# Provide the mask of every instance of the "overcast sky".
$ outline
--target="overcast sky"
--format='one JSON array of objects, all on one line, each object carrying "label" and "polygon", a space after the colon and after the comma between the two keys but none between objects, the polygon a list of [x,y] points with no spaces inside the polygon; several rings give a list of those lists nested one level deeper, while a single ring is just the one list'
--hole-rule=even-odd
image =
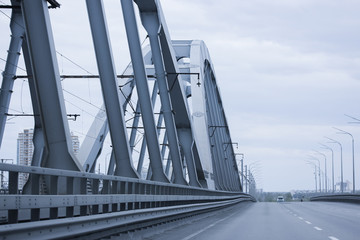
[{"label": "overcast sky", "polygon": [[[340,171],[340,154],[338,145],[326,143],[325,135],[343,143],[344,179],[352,182],[351,153],[351,138],[347,135],[336,134],[335,126],[353,134],[355,138],[355,156],[357,176],[357,188],[360,189],[360,124],[351,124],[352,120],[344,113],[360,119],[360,110],[358,106],[360,99],[360,32],[360,2],[356,0],[337,1],[333,0],[243,0],[219,1],[163,0],[162,5],[172,39],[176,40],[203,39],[209,48],[228,121],[233,141],[238,143],[239,147],[235,151],[245,154],[245,164],[250,164],[257,180],[258,186],[266,191],[287,191],[297,189],[314,189],[314,168],[306,163],[309,154],[316,156],[323,162],[321,155],[314,154],[313,149],[326,153],[328,160],[328,175],[330,179],[330,152],[320,148],[319,141],[333,147],[335,154],[335,180],[339,181]],[[62,8],[50,11],[57,52],[58,51],[92,73],[97,73],[96,65],[86,10],[84,1],[59,0]],[[129,62],[129,56],[119,0],[104,0],[117,70],[120,74]],[[76,80],[63,80],[63,87],[68,91],[75,93],[97,106],[101,106],[101,96],[98,83],[89,80],[74,82]],[[0,154],[1,158],[16,158],[16,135],[21,129],[33,127],[32,122],[14,118],[7,125],[7,130]],[[11,109],[22,112],[31,112],[26,81],[16,80]],[[0,13],[0,58],[6,59],[9,40],[9,20],[4,14],[11,15],[11,10],[2,9]],[[83,70],[69,63],[65,58],[58,55],[60,72],[66,74],[87,74]],[[89,112],[95,115],[97,108],[85,106],[83,111],[72,107],[70,95],[64,92],[68,111],[81,111],[84,116]],[[80,134],[85,132],[88,125],[86,121],[80,120],[69,125]],[[0,59],[0,70],[3,71],[5,63]],[[9,0],[1,0],[0,4],[8,4]],[[145,33],[141,31],[141,38],[145,38]],[[18,74],[25,74],[20,69]]]}]

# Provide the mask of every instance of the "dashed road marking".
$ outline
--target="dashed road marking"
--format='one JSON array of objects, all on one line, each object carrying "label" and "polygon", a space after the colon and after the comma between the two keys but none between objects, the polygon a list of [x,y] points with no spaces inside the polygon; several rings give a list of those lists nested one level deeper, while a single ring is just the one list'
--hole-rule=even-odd
[{"label": "dashed road marking", "polygon": [[323,230],[322,229],[318,227],[315,227],[313,228],[319,231]]},{"label": "dashed road marking", "polygon": [[340,240],[337,238],[332,236],[328,236],[329,239],[334,240]]},{"label": "dashed road marking", "polygon": [[303,220],[303,218],[301,217],[297,217],[301,220]]},{"label": "dashed road marking", "polygon": [[309,224],[313,224],[309,221],[305,221],[305,223]]}]

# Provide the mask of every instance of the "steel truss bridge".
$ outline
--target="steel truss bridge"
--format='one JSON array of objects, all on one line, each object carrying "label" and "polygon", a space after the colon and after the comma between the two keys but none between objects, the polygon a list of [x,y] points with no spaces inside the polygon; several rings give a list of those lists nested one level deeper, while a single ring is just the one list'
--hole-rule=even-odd
[{"label": "steel truss bridge", "polygon": [[[122,11],[131,58],[131,62],[122,75],[118,75],[115,70],[102,0],[87,0],[86,4],[99,75],[60,75],[49,15],[49,8],[59,8],[59,2],[52,0],[11,0],[11,5],[2,7],[12,8],[10,27],[12,34],[0,94],[0,143],[3,138],[14,81],[20,78],[28,79],[34,120],[34,153],[30,166],[0,163],[0,170],[8,174],[9,188],[0,195],[1,215],[0,235],[3,239],[58,238],[70,238],[87,235],[96,238],[104,236],[116,228],[118,232],[144,227],[152,224],[222,207],[242,201],[254,201],[253,197],[243,193],[233,146],[212,63],[205,42],[195,40],[181,41],[171,40],[159,0],[121,0]],[[64,78],[86,78],[99,78],[104,102],[87,133],[77,156],[73,151],[66,109],[60,80]],[[112,148],[111,159],[106,175],[95,173],[95,167],[101,153],[106,135],[110,134]],[[139,11],[142,24],[147,33],[150,45],[143,47],[140,43],[135,11]],[[16,72],[20,55],[24,58],[27,74],[19,76]],[[29,177],[23,188],[19,190],[19,175],[25,173]],[[150,164],[145,165],[147,152]]]}]

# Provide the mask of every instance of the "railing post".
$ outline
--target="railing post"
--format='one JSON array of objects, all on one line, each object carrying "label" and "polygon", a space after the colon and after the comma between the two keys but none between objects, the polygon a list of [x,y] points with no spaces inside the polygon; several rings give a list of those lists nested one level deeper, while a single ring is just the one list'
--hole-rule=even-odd
[{"label": "railing post", "polygon": [[[85,195],[87,194],[87,178],[80,178],[80,194]],[[85,205],[81,205],[80,208],[80,215],[82,216],[86,216],[87,214],[87,207],[89,206]]]},{"label": "railing post", "polygon": [[[36,174],[30,174],[31,193],[33,195],[39,195],[40,193],[40,175]],[[31,211],[31,221],[39,221],[40,219],[40,208],[32,208]],[[46,194],[45,191],[46,190],[43,190],[43,194]],[[43,177],[45,177],[44,175]]]},{"label": "railing post", "polygon": [[[9,194],[18,194],[18,172],[14,172],[10,171],[9,174]],[[8,210],[8,222],[11,223],[17,223],[18,221],[18,209],[10,209],[12,210]]]},{"label": "railing post", "polygon": [[[113,180],[112,183],[112,194],[118,194],[119,190],[119,182],[115,180]],[[113,212],[117,212],[118,210],[118,204],[116,203],[112,203],[111,207],[111,211]]]},{"label": "railing post", "polygon": [[[67,177],[66,180],[66,191],[67,195],[72,195],[74,191],[73,192],[74,184],[74,178],[72,177]],[[74,208],[73,206],[69,206],[67,207],[66,208],[66,217],[73,217],[74,215]]]},{"label": "railing post", "polygon": [[[99,193],[99,179],[92,179],[92,194],[98,195]],[[92,206],[92,214],[98,214],[99,212],[99,205],[97,204],[93,205]]]},{"label": "railing post", "polygon": [[[49,191],[50,195],[57,195],[58,193],[58,176],[50,176],[50,187]],[[58,218],[58,208],[56,207],[54,208],[50,208],[50,219],[54,219]]]}]

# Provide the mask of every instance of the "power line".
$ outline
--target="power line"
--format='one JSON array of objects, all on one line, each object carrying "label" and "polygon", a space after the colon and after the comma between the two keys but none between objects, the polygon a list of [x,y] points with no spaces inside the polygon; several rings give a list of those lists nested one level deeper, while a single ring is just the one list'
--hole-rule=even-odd
[{"label": "power line", "polygon": [[74,94],[63,88],[63,91],[73,96],[74,97],[75,97],[84,102],[100,110],[102,110],[101,108],[84,99]]},{"label": "power line", "polygon": [[90,72],[83,67],[78,64],[72,60],[61,53],[57,51],[55,52],[60,55],[60,56],[64,58],[70,62],[84,71],[91,75],[95,75],[94,74]]},{"label": "power line", "polygon": [[[25,72],[27,72],[25,69],[14,64],[10,63],[8,64],[12,64],[10,65],[14,66],[19,69]],[[4,61],[6,64],[8,63],[7,60],[4,59],[0,57],[0,60]]]}]

